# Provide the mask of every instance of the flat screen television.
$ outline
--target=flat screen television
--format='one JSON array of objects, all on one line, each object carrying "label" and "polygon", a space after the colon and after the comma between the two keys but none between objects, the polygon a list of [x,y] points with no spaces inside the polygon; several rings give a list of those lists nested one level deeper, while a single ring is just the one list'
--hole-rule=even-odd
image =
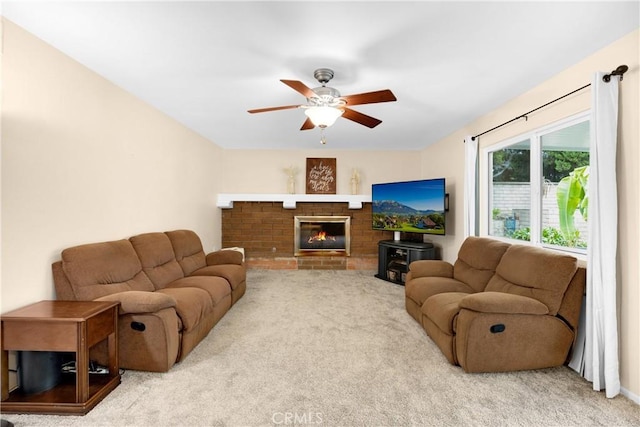
[{"label": "flat screen television", "polygon": [[373,230],[394,231],[394,240],[400,240],[400,233],[417,233],[437,235],[444,235],[446,231],[445,210],[446,191],[444,178],[372,184],[372,226]]}]

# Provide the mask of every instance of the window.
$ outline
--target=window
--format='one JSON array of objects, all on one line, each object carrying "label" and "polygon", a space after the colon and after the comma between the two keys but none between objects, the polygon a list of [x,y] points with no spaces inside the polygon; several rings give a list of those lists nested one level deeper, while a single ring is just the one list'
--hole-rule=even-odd
[{"label": "window", "polygon": [[487,228],[487,235],[503,238],[528,241],[536,245],[585,253],[587,242],[587,221],[589,161],[589,114],[585,113],[550,126],[539,129],[484,149],[482,158],[488,172],[486,187],[489,224]]}]

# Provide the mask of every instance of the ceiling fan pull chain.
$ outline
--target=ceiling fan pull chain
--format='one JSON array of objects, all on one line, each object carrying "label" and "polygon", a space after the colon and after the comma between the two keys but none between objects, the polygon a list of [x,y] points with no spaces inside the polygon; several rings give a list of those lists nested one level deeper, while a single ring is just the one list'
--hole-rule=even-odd
[{"label": "ceiling fan pull chain", "polygon": [[324,135],[324,127],[321,127],[320,130],[321,130],[321,134],[320,143],[323,145],[325,145],[327,141]]}]

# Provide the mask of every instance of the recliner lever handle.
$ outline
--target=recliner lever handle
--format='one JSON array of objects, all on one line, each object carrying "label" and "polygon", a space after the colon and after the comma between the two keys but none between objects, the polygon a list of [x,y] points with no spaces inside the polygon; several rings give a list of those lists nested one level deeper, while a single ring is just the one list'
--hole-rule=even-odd
[{"label": "recliner lever handle", "polygon": [[146,325],[144,323],[140,322],[132,321],[130,327],[134,330],[142,332],[146,329]]},{"label": "recliner lever handle", "polygon": [[503,332],[505,329],[505,325],[503,324],[495,324],[490,327],[490,332],[494,334]]}]

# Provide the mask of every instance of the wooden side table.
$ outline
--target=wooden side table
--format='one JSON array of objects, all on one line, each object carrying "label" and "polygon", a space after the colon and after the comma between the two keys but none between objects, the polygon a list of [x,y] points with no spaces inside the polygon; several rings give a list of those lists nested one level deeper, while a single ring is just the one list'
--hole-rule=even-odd
[{"label": "wooden side table", "polygon": [[[43,301],[3,314],[1,320],[2,394],[1,411],[9,413],[37,413],[71,415],[83,415],[87,413],[120,383],[117,336],[118,326],[118,302],[81,301]],[[76,374],[63,374],[64,379],[54,387],[41,393],[27,394],[18,389],[10,393],[8,389],[8,350],[71,352],[76,352]],[[89,374],[89,352],[90,348],[107,339],[108,355],[108,374]]]}]

